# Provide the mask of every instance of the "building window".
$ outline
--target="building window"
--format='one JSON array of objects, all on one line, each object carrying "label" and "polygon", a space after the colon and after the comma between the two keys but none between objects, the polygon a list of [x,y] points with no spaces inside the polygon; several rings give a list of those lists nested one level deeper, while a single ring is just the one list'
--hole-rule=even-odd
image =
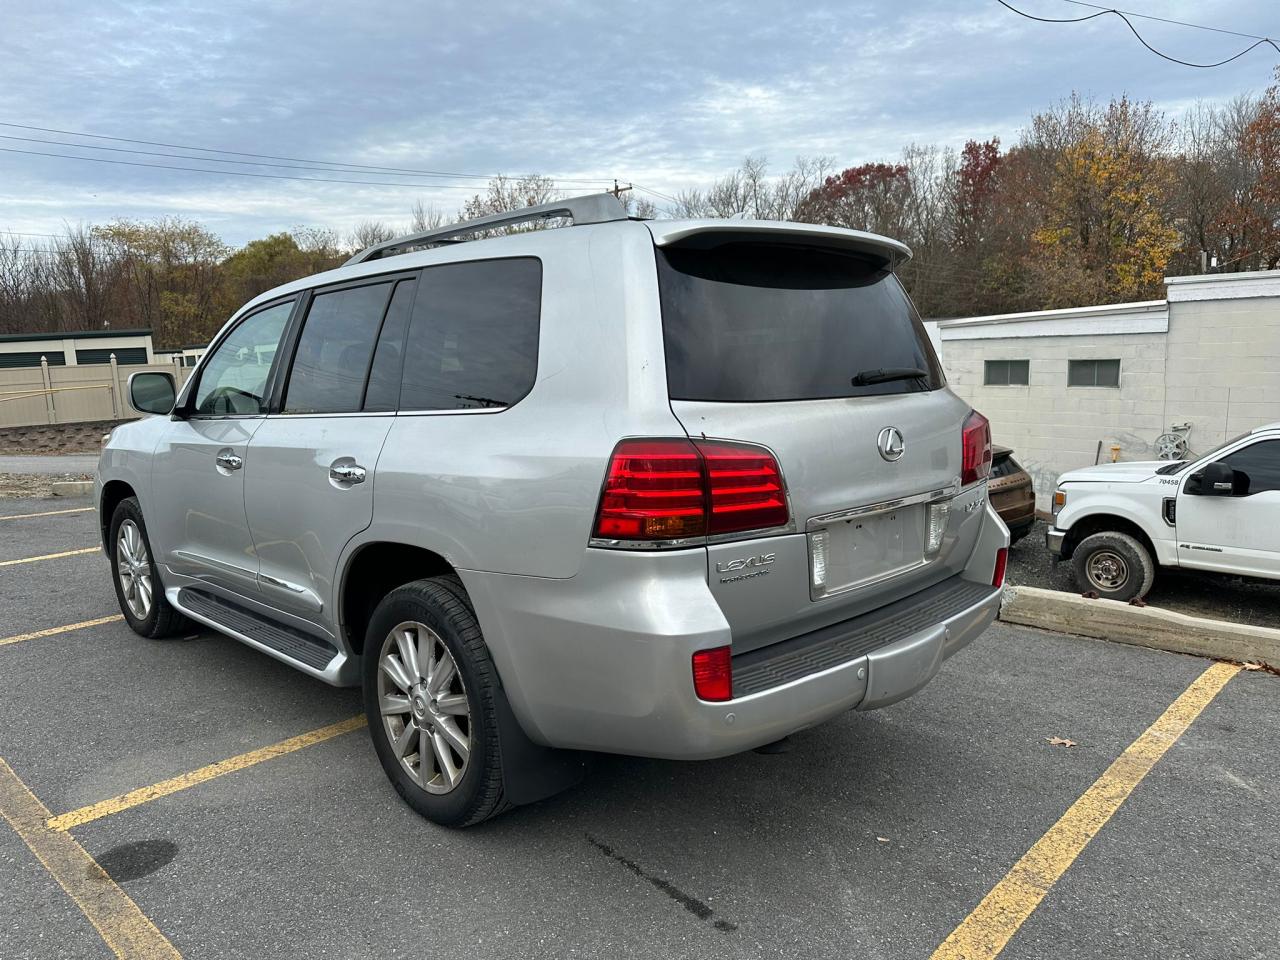
[{"label": "building window", "polygon": [[1029,385],[1029,360],[986,360],[984,371],[984,385]]},{"label": "building window", "polygon": [[1120,359],[1069,360],[1068,386],[1105,387],[1119,387],[1120,367]]},{"label": "building window", "polygon": [[114,354],[118,365],[141,364],[147,364],[147,352],[145,347],[129,348],[76,349],[77,363],[86,365],[110,363],[110,355]]}]

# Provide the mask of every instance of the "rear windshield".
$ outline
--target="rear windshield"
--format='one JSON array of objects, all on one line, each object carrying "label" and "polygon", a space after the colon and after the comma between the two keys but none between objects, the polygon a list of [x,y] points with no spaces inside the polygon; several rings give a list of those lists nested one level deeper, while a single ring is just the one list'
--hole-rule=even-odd
[{"label": "rear windshield", "polygon": [[[672,399],[736,402],[761,402],[850,397],[935,390],[945,385],[942,372],[916,311],[893,273],[882,263],[850,253],[800,246],[757,243],[727,243],[712,248],[668,247],[657,251],[669,394]],[[916,368],[926,376],[854,386],[852,381],[860,372],[875,380],[875,371],[901,371]]]}]

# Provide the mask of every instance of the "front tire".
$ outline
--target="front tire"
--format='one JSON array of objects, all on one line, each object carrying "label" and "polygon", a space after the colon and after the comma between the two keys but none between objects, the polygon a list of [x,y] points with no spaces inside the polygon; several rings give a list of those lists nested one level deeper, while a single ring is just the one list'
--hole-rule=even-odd
[{"label": "front tire", "polygon": [[130,497],[121,501],[114,510],[109,527],[108,540],[112,576],[120,609],[128,625],[141,636],[156,639],[171,636],[189,628],[189,621],[167,602],[147,533],[140,506],[136,497]]},{"label": "front tire", "polygon": [[363,690],[372,741],[385,773],[406,803],[426,818],[445,826],[462,827],[475,824],[506,810],[496,700],[499,679],[474,613],[457,587],[444,578],[416,581],[391,591],[375,608],[366,635],[363,660]]},{"label": "front tire", "polygon": [[1144,596],[1150,589],[1154,580],[1155,566],[1153,559],[1142,543],[1130,535],[1114,531],[1107,531],[1088,536],[1076,546],[1072,554],[1073,570],[1078,588],[1096,592],[1101,598],[1122,601]]}]

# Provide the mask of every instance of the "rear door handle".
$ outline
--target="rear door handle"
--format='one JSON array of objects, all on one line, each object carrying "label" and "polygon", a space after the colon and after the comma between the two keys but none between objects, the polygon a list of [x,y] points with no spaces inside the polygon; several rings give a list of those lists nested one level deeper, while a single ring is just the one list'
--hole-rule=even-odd
[{"label": "rear door handle", "polygon": [[216,463],[223,468],[234,471],[242,468],[244,462],[242,458],[230,452],[221,452],[216,457]]},{"label": "rear door handle", "polygon": [[329,475],[332,480],[345,483],[356,484],[364,482],[366,478],[366,469],[358,464],[342,463],[336,463],[330,466]]}]

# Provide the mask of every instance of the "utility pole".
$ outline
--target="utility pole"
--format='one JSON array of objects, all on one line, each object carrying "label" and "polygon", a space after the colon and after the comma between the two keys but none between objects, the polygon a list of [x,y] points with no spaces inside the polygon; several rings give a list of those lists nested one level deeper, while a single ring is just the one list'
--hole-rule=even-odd
[{"label": "utility pole", "polygon": [[621,199],[621,194],[633,190],[632,184],[629,183],[625,186],[620,186],[619,181],[615,178],[613,181],[614,185],[612,190],[607,191],[617,199]]}]

